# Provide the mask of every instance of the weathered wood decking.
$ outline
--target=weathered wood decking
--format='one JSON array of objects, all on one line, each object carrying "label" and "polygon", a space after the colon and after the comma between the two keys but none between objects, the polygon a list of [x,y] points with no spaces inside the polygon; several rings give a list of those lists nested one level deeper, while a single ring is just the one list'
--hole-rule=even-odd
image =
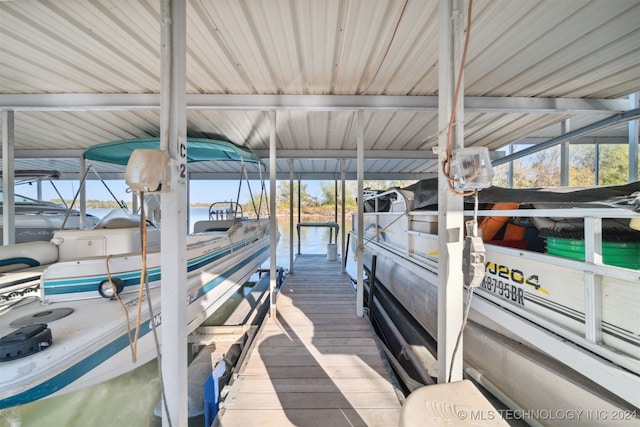
[{"label": "weathered wood decking", "polygon": [[339,261],[327,261],[324,255],[299,255],[295,263],[295,274],[286,277],[277,301],[278,313],[276,318],[268,318],[257,336],[255,346],[242,367],[231,392],[227,395],[217,422],[222,426],[398,426],[400,403],[389,378],[388,370],[376,345],[367,319],[356,317],[355,295],[348,276],[341,274]]}]

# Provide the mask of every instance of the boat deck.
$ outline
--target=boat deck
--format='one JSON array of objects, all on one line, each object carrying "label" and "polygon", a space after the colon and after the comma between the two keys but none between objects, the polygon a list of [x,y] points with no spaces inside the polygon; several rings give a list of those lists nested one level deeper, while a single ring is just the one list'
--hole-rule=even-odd
[{"label": "boat deck", "polygon": [[276,318],[267,318],[256,338],[255,344],[239,371],[239,375],[224,402],[214,425],[227,426],[265,425],[290,426],[398,426],[401,405],[390,380],[389,369],[374,341],[373,332],[367,319],[357,317],[355,292],[347,275],[340,272],[340,261],[328,261],[324,255],[298,255],[295,264],[295,273],[286,277],[277,299],[278,313]]}]

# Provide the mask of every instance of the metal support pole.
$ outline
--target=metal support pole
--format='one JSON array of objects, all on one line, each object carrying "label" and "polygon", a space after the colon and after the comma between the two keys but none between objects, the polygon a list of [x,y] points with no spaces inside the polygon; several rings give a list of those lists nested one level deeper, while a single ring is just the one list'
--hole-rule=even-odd
[{"label": "metal support pole", "polygon": [[[568,140],[561,143],[560,148],[560,186],[569,186],[569,172],[570,166],[569,162],[570,152],[570,144]],[[570,130],[570,120],[566,119],[561,122],[561,134],[567,134]]]},{"label": "metal support pole", "polygon": [[290,219],[289,224],[290,246],[290,263],[289,274],[294,274],[294,235],[293,231],[294,227],[294,216],[293,211],[295,198],[294,197],[294,160],[292,157],[289,161],[290,172],[289,187],[290,187],[289,194],[290,201],[289,218]]},{"label": "metal support pole", "polygon": [[187,177],[188,177],[186,184],[185,190],[186,204],[187,209],[186,214],[185,231],[188,235],[191,229],[190,225],[191,221],[190,208],[190,185],[191,175],[188,171],[187,173]]},{"label": "metal support pole", "polygon": [[161,148],[169,153],[169,191],[163,194],[161,201],[161,215],[163,219],[161,242],[162,287],[161,296],[162,318],[161,338],[162,344],[161,367],[167,406],[167,411],[163,411],[163,427],[187,425],[188,419],[187,406],[187,361],[186,306],[187,269],[186,260],[186,235],[184,226],[186,222],[186,181],[187,177],[186,148],[186,0],[162,0],[161,8]]},{"label": "metal support pole", "polygon": [[596,141],[594,149],[594,185],[598,186],[599,182],[599,172],[600,150],[600,146],[599,142]]},{"label": "metal support pole", "polygon": [[140,204],[144,202],[139,198],[139,194],[136,192],[132,192],[131,195],[131,201],[132,205],[131,211],[135,213],[139,211],[140,205]]},{"label": "metal support pole", "polygon": [[[80,214],[79,229],[85,229],[86,207],[86,180],[81,180],[79,184],[80,184],[79,193],[79,208]],[[86,169],[86,162],[84,158],[79,158],[79,176],[83,177]]]},{"label": "metal support pole", "polygon": [[270,265],[270,316],[275,319],[277,312],[276,297],[276,248],[277,242],[276,238],[277,234],[276,199],[276,182],[277,178],[276,161],[276,123],[277,115],[275,110],[269,110],[270,130],[269,160],[270,174]]},{"label": "metal support pole", "polygon": [[[591,342],[602,343],[602,301],[603,297],[602,290],[602,276],[586,270],[584,279],[585,281],[584,295],[585,301],[585,338]],[[595,265],[602,265],[603,258],[602,251],[602,218],[590,217],[585,217],[585,262]]]},{"label": "metal support pole", "polygon": [[15,163],[14,116],[14,110],[2,110],[2,164],[3,176],[2,181],[3,197],[3,245],[15,244],[15,192],[14,185]]},{"label": "metal support pole", "polygon": [[337,175],[334,179],[334,208],[335,206],[334,213],[334,222],[338,223],[338,182]]},{"label": "metal support pole", "polygon": [[[508,188],[513,188],[514,182],[513,183],[514,172],[513,161],[512,161],[508,163],[508,174],[507,178],[508,184]],[[514,144],[510,144],[509,147],[509,154],[513,154],[514,152]]]},{"label": "metal support pole", "polygon": [[[639,133],[639,125],[640,121],[636,119],[637,120],[631,120],[628,125],[629,145],[629,173],[628,182],[633,182],[638,181],[638,169]],[[636,109],[640,107],[639,96],[640,91],[629,95],[630,109]]]},{"label": "metal support pole", "polygon": [[342,208],[341,217],[342,215],[341,222],[341,256],[343,257],[342,264],[341,272],[344,274],[346,271],[346,256],[347,252],[345,240],[346,228],[346,211],[345,207],[346,199],[345,197],[346,193],[346,172],[345,159],[341,159],[340,163],[341,171],[341,182],[342,186],[341,197],[341,210]]},{"label": "metal support pole", "polygon": [[[298,205],[297,203],[298,223],[299,224],[301,220],[301,181],[299,177],[298,178],[298,188],[297,195],[298,195],[297,199]],[[301,253],[301,245],[300,232],[298,235],[298,255],[302,254]]]},{"label": "metal support pole", "polygon": [[363,300],[364,296],[364,264],[363,213],[364,209],[363,192],[364,168],[364,112],[360,110],[357,113],[356,129],[357,133],[357,199],[358,203],[357,222],[357,231],[358,235],[357,250],[357,268],[356,313],[358,317],[364,317],[364,304]]},{"label": "metal support pole", "polygon": [[[463,232],[463,198],[449,190],[448,183],[440,167],[439,176],[439,201],[438,248],[439,252],[438,267],[438,370],[438,383],[462,380],[463,354],[462,342],[454,356],[454,351],[459,331],[462,325],[463,309],[462,246]],[[458,103],[456,108],[457,112],[451,135],[451,149],[462,147],[463,127],[462,113],[464,90],[460,91],[459,99],[454,100],[455,83],[457,79],[456,73],[460,68],[464,27],[463,24],[463,0],[439,0],[439,33],[440,37],[439,56],[439,129],[446,129],[453,110],[454,102]],[[446,131],[439,134],[439,166],[446,158],[447,137]]]}]

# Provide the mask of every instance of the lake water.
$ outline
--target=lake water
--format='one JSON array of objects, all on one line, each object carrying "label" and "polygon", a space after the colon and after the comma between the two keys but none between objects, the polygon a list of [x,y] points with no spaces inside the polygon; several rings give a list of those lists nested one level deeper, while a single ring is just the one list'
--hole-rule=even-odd
[{"label": "lake water", "polygon": [[[153,416],[153,411],[161,397],[157,361],[154,360],[137,369],[114,379],[80,391],[11,408],[0,411],[0,427],[28,427],[32,426],[63,427],[96,427],[161,426],[161,420]],[[326,254],[329,241],[329,229],[324,227],[301,227],[300,238],[301,252],[305,254]],[[289,269],[290,232],[289,215],[278,219],[278,227],[281,235],[277,250],[277,265]],[[207,219],[207,208],[192,208],[190,211],[191,225],[198,220]],[[302,222],[326,222],[334,219],[325,217],[304,217]],[[203,426],[203,418],[190,419],[189,426]],[[348,254],[348,271],[354,276],[353,256]],[[88,210],[89,213],[102,217],[111,210]],[[297,252],[297,232],[294,224],[294,257]],[[351,227],[351,218],[347,217],[347,232]],[[263,268],[269,268],[268,261],[263,264]],[[246,292],[246,286],[238,292]],[[235,296],[238,302],[241,296]]]}]

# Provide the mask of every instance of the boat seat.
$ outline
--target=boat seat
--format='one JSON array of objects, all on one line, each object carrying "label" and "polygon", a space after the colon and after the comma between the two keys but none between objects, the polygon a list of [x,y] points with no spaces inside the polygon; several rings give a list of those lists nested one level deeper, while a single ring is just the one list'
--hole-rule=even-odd
[{"label": "boat seat", "polygon": [[139,217],[115,217],[113,218],[105,218],[105,220],[99,222],[95,227],[95,229],[107,229],[130,228],[139,227],[140,225]]},{"label": "boat seat", "polygon": [[0,273],[2,273],[27,268],[50,264],[58,260],[58,247],[54,244],[48,241],[38,241],[32,242],[20,243],[12,245],[0,246]]}]

